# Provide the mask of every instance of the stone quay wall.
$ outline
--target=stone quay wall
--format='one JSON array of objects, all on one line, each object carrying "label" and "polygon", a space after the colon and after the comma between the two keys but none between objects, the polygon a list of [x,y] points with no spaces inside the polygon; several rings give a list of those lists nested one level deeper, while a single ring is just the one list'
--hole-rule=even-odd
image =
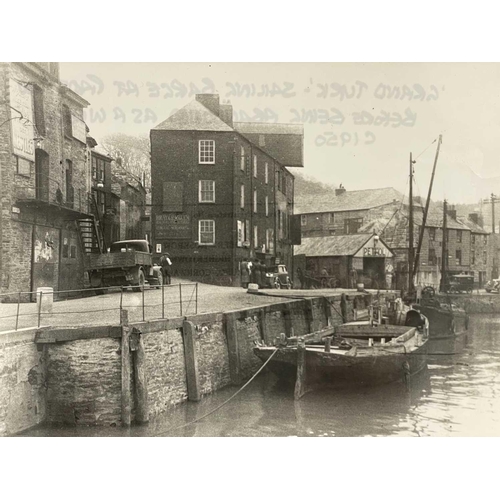
[{"label": "stone quay wall", "polygon": [[[339,295],[293,300],[241,310],[130,324],[129,329],[140,337],[143,348],[144,370],[147,390],[142,392],[142,403],[147,400],[148,416],[153,417],[188,399],[195,400],[229,385],[240,385],[259,369],[261,362],[253,353],[255,342],[271,343],[283,333],[287,336],[302,335],[354,319],[354,310],[365,310],[374,298],[370,294],[356,294],[345,296],[344,302]],[[124,424],[124,391],[129,391],[131,422],[135,419],[138,409],[139,393],[131,354],[128,359],[129,383],[124,385],[122,344],[123,326],[54,328],[33,329],[0,334],[0,436],[12,435],[42,423],[77,425],[115,426]]]}]

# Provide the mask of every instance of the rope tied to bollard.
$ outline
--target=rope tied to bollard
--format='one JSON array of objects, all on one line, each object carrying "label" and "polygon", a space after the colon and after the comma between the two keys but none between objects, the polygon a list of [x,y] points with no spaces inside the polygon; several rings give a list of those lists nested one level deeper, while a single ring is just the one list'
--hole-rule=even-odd
[{"label": "rope tied to bollard", "polygon": [[214,413],[224,406],[237,396],[241,392],[256,378],[276,354],[280,350],[278,347],[251,378],[239,389],[231,396],[225,401],[219,405],[215,408],[203,415],[187,423],[168,429],[168,430],[155,435],[160,436],[167,434],[171,432],[188,426],[200,421],[201,420]]}]

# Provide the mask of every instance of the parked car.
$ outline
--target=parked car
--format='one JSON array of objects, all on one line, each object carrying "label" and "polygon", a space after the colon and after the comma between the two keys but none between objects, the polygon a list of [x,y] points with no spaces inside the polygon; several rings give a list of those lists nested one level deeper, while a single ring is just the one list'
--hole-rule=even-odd
[{"label": "parked car", "polygon": [[290,279],[289,274],[285,265],[279,264],[280,265],[271,266],[267,268],[265,276],[265,285],[264,286],[278,289],[282,288],[291,289],[292,287],[292,283]]},{"label": "parked car", "polygon": [[500,293],[500,279],[493,279],[489,281],[488,281],[485,286],[485,291],[488,293]]},{"label": "parked car", "polygon": [[445,290],[449,293],[461,293],[463,290],[467,293],[472,293],[474,284],[474,277],[470,275],[460,274],[456,275],[450,276],[450,280]]}]

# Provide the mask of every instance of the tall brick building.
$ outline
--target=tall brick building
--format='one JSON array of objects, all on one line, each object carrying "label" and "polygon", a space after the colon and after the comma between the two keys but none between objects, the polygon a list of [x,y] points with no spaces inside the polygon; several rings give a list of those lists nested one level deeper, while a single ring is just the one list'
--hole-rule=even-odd
[{"label": "tall brick building", "polygon": [[40,286],[50,286],[57,290],[83,287],[83,271],[82,246],[76,220],[89,218],[90,156],[87,141],[87,127],[83,120],[83,110],[89,103],[59,82],[59,63],[1,63],[0,68],[0,184],[2,188],[2,211],[0,221],[0,266],[1,288],[2,293],[36,290]]},{"label": "tall brick building", "polygon": [[219,103],[219,95],[201,94],[193,101],[151,130],[152,192],[152,237],[156,250],[169,252],[174,262],[174,272],[182,276],[192,276],[201,281],[231,285],[239,285],[241,262],[246,259],[257,258],[269,264],[280,262],[292,267],[292,252],[290,220],[293,213],[294,177],[286,167],[303,166],[303,131],[301,126],[259,123],[233,123],[232,105]]}]

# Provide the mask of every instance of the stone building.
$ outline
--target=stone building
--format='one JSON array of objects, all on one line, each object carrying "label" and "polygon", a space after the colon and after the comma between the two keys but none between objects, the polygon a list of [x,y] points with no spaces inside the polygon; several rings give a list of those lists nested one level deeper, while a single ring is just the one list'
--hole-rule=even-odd
[{"label": "stone building", "polygon": [[2,188],[2,211],[0,221],[0,272],[2,293],[33,291],[42,286],[49,286],[55,289],[68,289],[81,288],[83,284],[83,251],[77,221],[90,217],[89,195],[90,191],[90,154],[87,142],[87,127],[83,119],[83,109],[90,103],[59,82],[59,63],[1,63],[0,68],[0,184]]},{"label": "stone building", "polygon": [[400,207],[403,195],[393,188],[386,188],[352,191],[348,191],[344,188],[335,189],[335,195],[297,197],[295,204],[295,213],[300,215],[302,237],[311,237],[336,236],[359,233],[359,228],[371,221],[375,209],[377,218],[381,212],[393,213],[396,209]]},{"label": "stone building", "polygon": [[144,223],[146,196],[146,191],[141,180],[122,167],[121,158],[114,159],[108,155],[92,149],[91,153],[92,163],[92,194],[95,201],[92,205],[91,210],[101,229],[105,248],[115,241],[129,239],[145,239],[149,232]]},{"label": "stone building", "polygon": [[[448,210],[447,223],[447,273],[450,275],[463,273],[473,275],[475,287],[482,287],[491,274],[492,258],[489,240],[489,235],[478,223],[473,214],[467,218],[459,217],[451,206]],[[372,211],[373,220],[360,228],[360,231],[375,232],[380,235],[395,254],[394,268],[397,287],[401,289],[406,289],[408,285],[408,268],[409,228],[408,206],[404,206],[392,214],[383,213],[377,210]],[[415,279],[416,283],[438,287],[441,282],[443,230],[443,211],[435,208],[429,212],[424,231],[420,254],[418,271]],[[420,231],[423,221],[423,211],[421,207],[416,207],[414,211],[414,242],[415,254],[419,239]]]},{"label": "stone building", "polygon": [[152,192],[152,239],[158,252],[168,251],[174,263],[174,272],[182,276],[191,276],[198,280],[229,285],[239,285],[241,262],[255,257],[268,264],[281,263],[292,266],[291,217],[293,213],[294,177],[286,167],[303,166],[303,126],[259,123],[255,124],[233,123],[232,105],[220,104],[218,94],[198,94],[196,99],[151,130]]}]

